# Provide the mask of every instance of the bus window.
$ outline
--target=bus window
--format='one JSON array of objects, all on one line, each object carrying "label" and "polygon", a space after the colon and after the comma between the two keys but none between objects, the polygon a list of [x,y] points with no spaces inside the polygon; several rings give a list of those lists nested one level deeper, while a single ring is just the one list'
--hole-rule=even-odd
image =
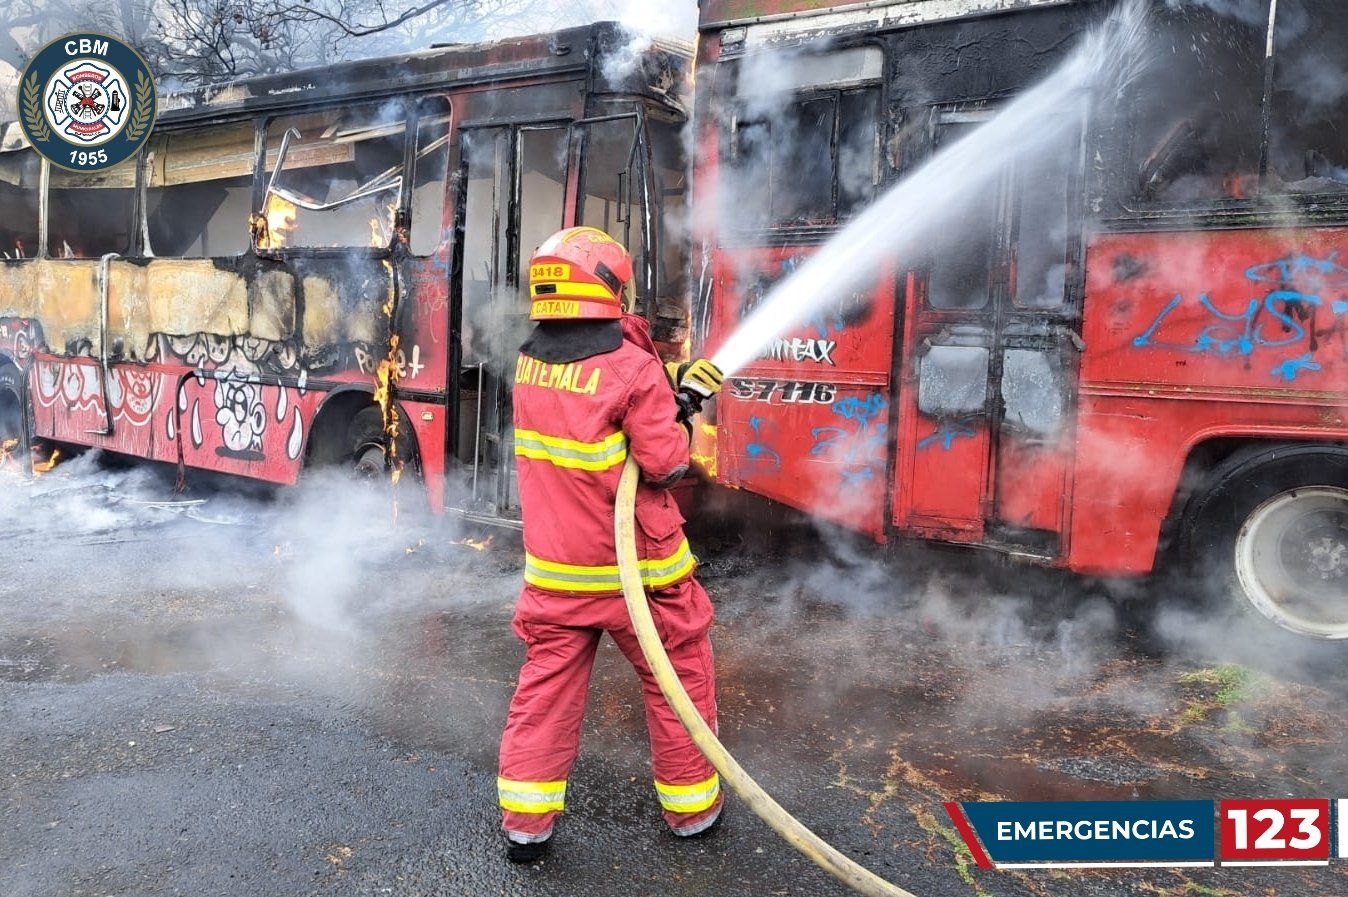
[{"label": "bus window", "polygon": [[110,169],[91,173],[76,173],[50,166],[47,252],[53,258],[98,258],[107,253],[126,253],[130,248],[135,197],[135,161],[129,160]]},{"label": "bus window", "polygon": [[29,148],[0,154],[0,207],[6,211],[0,218],[0,258],[9,259],[30,258],[36,255],[38,247],[38,205],[40,174],[40,159],[35,151]]},{"label": "bus window", "polygon": [[1137,80],[1135,120],[1132,129],[1132,170],[1136,172],[1139,196],[1143,201],[1183,202],[1249,198],[1257,188],[1262,137],[1262,103],[1268,0],[1244,0],[1217,10],[1196,5],[1158,10],[1159,50],[1151,67]]},{"label": "bus window", "polygon": [[879,179],[878,125],[879,121],[879,91],[871,89],[842,92],[839,101],[839,133],[837,163],[837,217],[845,217],[867,205],[873,198]]},{"label": "bus window", "polygon": [[656,239],[659,261],[656,273],[655,301],[658,316],[670,318],[678,332],[668,334],[659,327],[654,334],[659,341],[681,341],[686,334],[686,307],[688,291],[687,270],[688,233],[686,199],[688,173],[686,156],[679,126],[674,123],[652,118],[647,120],[653,160],[655,189],[659,204]]},{"label": "bus window", "polygon": [[254,123],[239,122],[182,133],[173,133],[155,140],[145,154],[146,176],[146,255],[196,258],[236,256],[247,250],[254,160]]},{"label": "bus window", "polygon": [[449,153],[450,103],[443,98],[433,98],[422,102],[419,111],[417,146],[414,168],[411,208],[410,250],[415,256],[431,255],[442,242],[445,201],[445,184]]},{"label": "bus window", "polygon": [[577,223],[603,229],[626,247],[633,258],[634,272],[633,290],[644,286],[643,273],[645,265],[641,213],[633,212],[640,194],[640,177],[636,163],[636,117],[624,117],[595,122],[585,126],[582,198]]},{"label": "bus window", "polygon": [[1274,89],[1272,97],[1269,155],[1271,188],[1272,192],[1303,193],[1348,192],[1348,61],[1344,49],[1348,44],[1348,29],[1339,0],[1279,0],[1275,33]]},{"label": "bus window", "polygon": [[939,419],[980,414],[985,410],[987,395],[989,349],[980,346],[934,345],[920,360],[918,405],[920,413]]},{"label": "bus window", "polygon": [[1034,439],[1051,439],[1058,434],[1063,420],[1066,391],[1056,354],[1037,350],[1012,348],[1005,351],[1001,390],[1005,409],[1004,426]]},{"label": "bus window", "polygon": [[[562,226],[567,165],[567,130],[563,128],[522,128],[519,133],[519,161],[520,197],[518,254],[515,283],[527,285],[529,261],[536,249]],[[508,349],[513,352],[525,336],[521,335],[519,340],[511,343]],[[518,307],[521,312],[527,311],[521,302]]]},{"label": "bus window", "polygon": [[747,58],[739,67],[735,114],[728,142],[724,143],[722,191],[726,213],[735,215],[740,227],[780,226],[833,223],[855,211],[872,198],[878,181],[878,148],[879,86],[858,83],[881,78],[882,54],[877,47],[856,47],[829,53],[782,57],[778,54]]},{"label": "bus window", "polygon": [[1014,304],[1020,308],[1049,309],[1060,307],[1065,301],[1069,228],[1069,204],[1080,144],[1074,139],[1032,158],[1017,171],[1015,198],[1017,221],[1014,244]]},{"label": "bus window", "polygon": [[[986,189],[962,201],[958,227],[948,227],[933,238],[927,293],[928,303],[933,309],[970,311],[985,308],[989,302],[991,274],[996,254],[999,201],[997,189]],[[962,138],[982,122],[982,116],[969,121],[962,120],[941,124],[938,136],[938,149]]]},{"label": "bus window", "polygon": [[359,106],[283,117],[273,120],[267,127],[267,169],[270,179],[284,141],[287,145],[282,169],[270,183],[264,209],[267,225],[265,248],[294,247],[385,247],[391,243],[399,190],[402,182],[405,124],[402,103],[395,101],[376,106]]}]

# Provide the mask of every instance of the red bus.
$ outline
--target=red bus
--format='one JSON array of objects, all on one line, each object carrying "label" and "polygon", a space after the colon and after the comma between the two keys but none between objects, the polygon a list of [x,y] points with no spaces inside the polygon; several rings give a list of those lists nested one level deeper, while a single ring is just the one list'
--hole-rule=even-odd
[{"label": "red bus", "polygon": [[528,317],[519,273],[533,248],[558,227],[592,223],[622,238],[636,256],[635,301],[661,341],[680,349],[686,339],[684,240],[676,232],[686,178],[682,145],[689,48],[637,37],[615,24],[596,25],[481,45],[451,45],[397,58],[371,60],[250,80],[164,97],[153,140],[136,159],[105,173],[77,175],[43,163],[13,125],[0,129],[0,440],[7,458],[23,457],[31,440],[81,446],[284,484],[295,482],[306,465],[344,465],[368,473],[414,471],[432,509],[507,520],[516,509],[507,378]]},{"label": "red bus", "polygon": [[[1117,112],[1089,115],[1060,151],[1010,167],[953,234],[937,239],[922,256],[887,259],[872,288],[835,304],[778,340],[729,381],[698,449],[714,478],[885,540],[903,536],[976,546],[1083,573],[1116,576],[1149,574],[1169,549],[1216,563],[1236,593],[1271,621],[1302,634],[1348,638],[1348,71],[1348,24],[1329,0],[1244,0],[1234,5],[1166,2],[1149,4],[1154,61],[1115,104]],[[770,287],[811,255],[880,192],[1052,71],[1115,3],[1054,0],[920,0],[913,2],[703,0],[696,70],[694,205],[694,344],[713,352]]]}]

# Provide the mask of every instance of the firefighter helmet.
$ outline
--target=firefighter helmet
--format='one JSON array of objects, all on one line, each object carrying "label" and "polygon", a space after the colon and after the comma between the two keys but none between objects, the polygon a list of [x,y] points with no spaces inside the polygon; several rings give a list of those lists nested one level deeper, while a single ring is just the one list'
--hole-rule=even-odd
[{"label": "firefighter helmet", "polygon": [[529,280],[531,304],[530,319],[535,321],[554,320],[616,319],[621,318],[624,302],[624,288],[633,275],[632,259],[624,247],[603,231],[592,227],[574,227],[559,231],[544,242],[535,252],[530,263]]}]

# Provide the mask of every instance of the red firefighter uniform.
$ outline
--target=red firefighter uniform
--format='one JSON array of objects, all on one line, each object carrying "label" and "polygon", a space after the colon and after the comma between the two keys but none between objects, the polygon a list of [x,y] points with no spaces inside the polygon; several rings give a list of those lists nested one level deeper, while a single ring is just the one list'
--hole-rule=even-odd
[{"label": "red firefighter uniform", "polygon": [[687,735],[663,697],[643,657],[622,599],[614,538],[614,502],[621,469],[631,454],[644,475],[635,506],[641,572],[665,648],[696,706],[711,726],[717,725],[713,660],[708,634],[713,612],[708,596],[693,576],[696,562],[682,528],[683,519],[667,489],[689,466],[688,432],[677,422],[674,393],[642,319],[617,313],[611,329],[616,348],[566,362],[548,362],[529,354],[529,343],[517,360],[513,393],[515,451],[524,528],[525,580],[513,627],[528,649],[501,743],[498,794],[507,836],[515,843],[545,842],[565,804],[569,773],[576,758],[592,666],[603,632],[609,633],[641,677],[651,746],[655,790],[667,821],[677,834],[692,835],[710,826],[720,813],[722,799],[717,775]]}]

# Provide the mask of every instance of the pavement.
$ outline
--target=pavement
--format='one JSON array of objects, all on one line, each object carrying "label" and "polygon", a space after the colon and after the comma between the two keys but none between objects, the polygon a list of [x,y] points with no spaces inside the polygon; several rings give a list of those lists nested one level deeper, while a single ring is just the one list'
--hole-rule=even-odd
[{"label": "pavement", "polygon": [[[716,838],[685,844],[664,832],[649,778],[639,687],[616,648],[606,642],[596,668],[582,750],[551,856],[523,869],[503,862],[494,797],[495,749],[522,651],[508,628],[521,560],[511,536],[392,511],[388,496],[320,480],[277,493],[239,494],[236,485],[208,484],[177,495],[166,472],[102,468],[86,455],[36,480],[0,476],[0,889],[5,897],[132,895],[836,895],[846,893],[733,801]],[[1348,868],[1013,872],[977,870],[942,810],[943,800],[1340,796],[1348,767],[1343,654],[1190,610],[1184,583],[1103,583],[947,550],[873,547],[765,508],[753,533],[693,530],[719,620],[715,629],[722,739],[764,786],[829,842],[916,895],[1160,895],[1166,897],[1348,895]]]}]

